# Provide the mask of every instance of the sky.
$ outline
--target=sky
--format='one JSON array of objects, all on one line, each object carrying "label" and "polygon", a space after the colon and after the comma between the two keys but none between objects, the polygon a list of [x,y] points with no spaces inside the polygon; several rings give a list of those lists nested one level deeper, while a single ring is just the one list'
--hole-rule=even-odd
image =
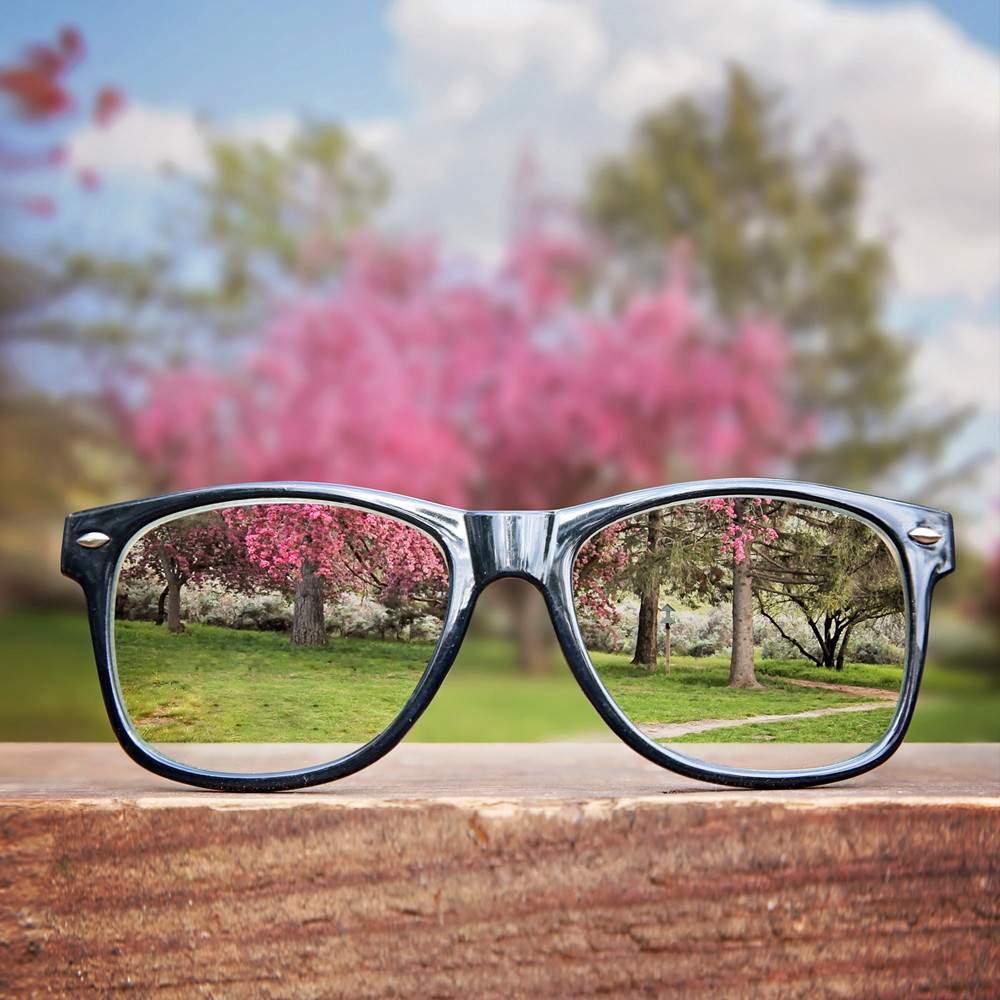
[{"label": "sky", "polygon": [[512,171],[523,150],[531,149],[551,190],[574,194],[595,156],[621,148],[637,115],[679,93],[716,90],[727,60],[737,59],[782,91],[803,142],[831,123],[846,132],[869,166],[869,230],[892,238],[897,278],[888,316],[914,343],[916,389],[928,405],[973,403],[980,412],[953,447],[952,461],[984,453],[977,532],[991,531],[1000,479],[1000,3],[803,0],[515,0],[471,4],[455,0],[233,2],[150,4],[7,0],[0,58],[9,58],[24,42],[51,37],[61,24],[76,24],[88,43],[88,56],[74,79],[84,93],[110,80],[127,92],[131,107],[110,131],[98,133],[81,122],[68,137],[74,164],[96,167],[119,183],[104,185],[111,193],[72,202],[53,225],[86,238],[121,240],[150,226],[158,168],[165,158],[194,177],[205,171],[204,150],[193,122],[199,114],[230,130],[281,145],[304,116],[341,119],[389,166],[395,189],[386,223],[406,232],[438,234],[453,251],[487,260],[499,253],[506,232]]}]

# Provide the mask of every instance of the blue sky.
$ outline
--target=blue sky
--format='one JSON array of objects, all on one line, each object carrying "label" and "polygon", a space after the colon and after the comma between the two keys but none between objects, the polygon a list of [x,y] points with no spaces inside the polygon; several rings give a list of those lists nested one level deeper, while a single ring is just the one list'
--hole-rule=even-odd
[{"label": "blue sky", "polygon": [[[950,19],[972,39],[979,43],[996,51],[1000,50],[1000,4],[992,0],[930,0],[930,4]],[[889,6],[902,4],[906,0],[865,0],[874,6]]]},{"label": "blue sky", "polygon": [[[90,53],[76,77],[85,91],[111,79],[137,98],[156,104],[180,104],[214,116],[234,116],[291,108],[303,113],[354,118],[398,114],[407,107],[407,93],[391,69],[394,41],[385,26],[386,0],[299,0],[280,4],[246,0],[177,0],[168,4],[50,0],[45,3],[6,0],[3,56],[17,50],[25,41],[51,37],[62,24],[75,24],[84,32]],[[933,5],[977,44],[1000,52],[1000,3],[989,0],[932,0]],[[898,7],[903,0],[837,0],[849,6]]]},{"label": "blue sky", "polygon": [[52,36],[62,24],[74,24],[84,32],[89,56],[76,77],[85,90],[110,78],[136,97],[155,104],[179,104],[214,115],[233,116],[288,107],[308,113],[355,117],[396,113],[403,107],[405,95],[388,71],[392,41],[384,26],[385,3],[350,0],[335,3],[306,0],[278,4],[224,0],[203,3],[192,0],[162,4],[58,2],[6,4],[5,47]]}]

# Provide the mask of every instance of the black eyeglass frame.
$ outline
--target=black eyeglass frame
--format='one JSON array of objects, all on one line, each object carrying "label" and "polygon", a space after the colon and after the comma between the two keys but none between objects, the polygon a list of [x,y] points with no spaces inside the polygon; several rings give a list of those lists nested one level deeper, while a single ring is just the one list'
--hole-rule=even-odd
[{"label": "black eyeglass frame", "polygon": [[[954,535],[951,515],[935,509],[826,486],[771,479],[725,479],[656,487],[552,511],[470,511],[365,488],[296,482],[227,485],[169,494],[81,511],[66,517],[62,548],[61,571],[85,591],[90,628],[103,698],[115,736],[133,761],[162,777],[208,789],[233,792],[286,791],[337,780],[371,765],[391,750],[407,733],[432,700],[456,658],[480,592],[503,576],[524,578],[542,591],[563,653],[579,685],[602,719],[623,742],[647,759],[678,774],[717,784],[758,789],[802,788],[847,779],[879,766],[900,747],[912,717],[924,664],[933,588],[938,579],[954,570]],[[888,729],[879,741],[849,760],[816,768],[768,771],[715,766],[684,756],[650,739],[622,712],[604,686],[586,650],[577,621],[572,590],[572,566],[583,544],[596,533],[616,522],[659,506],[724,496],[764,497],[818,504],[854,516],[879,531],[898,558],[906,599],[907,655],[899,701]],[[342,758],[320,766],[261,774],[221,772],[185,766],[163,756],[139,736],[130,722],[117,681],[113,639],[115,594],[121,561],[136,535],[174,517],[225,506],[269,501],[333,503],[389,516],[424,531],[438,543],[448,563],[450,590],[441,636],[422,675],[401,711],[383,732]]]}]

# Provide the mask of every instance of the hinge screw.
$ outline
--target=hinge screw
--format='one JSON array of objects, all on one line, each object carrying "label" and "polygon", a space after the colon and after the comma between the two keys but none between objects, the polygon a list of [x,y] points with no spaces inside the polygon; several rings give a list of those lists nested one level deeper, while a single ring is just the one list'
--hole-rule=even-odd
[{"label": "hinge screw", "polygon": [[107,534],[97,531],[92,531],[82,535],[76,540],[80,546],[91,549],[96,549],[108,543],[111,539]]},{"label": "hinge screw", "polygon": [[928,526],[918,526],[909,531],[909,538],[921,545],[926,546],[931,546],[936,544],[943,539],[943,535],[940,531]]}]

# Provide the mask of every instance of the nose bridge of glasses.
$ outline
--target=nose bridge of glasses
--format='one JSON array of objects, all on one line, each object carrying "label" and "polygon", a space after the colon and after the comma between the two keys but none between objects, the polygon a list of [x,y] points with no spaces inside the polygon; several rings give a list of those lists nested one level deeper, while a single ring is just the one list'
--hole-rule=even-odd
[{"label": "nose bridge of glasses", "polygon": [[545,580],[550,563],[555,521],[555,514],[551,511],[500,511],[496,512],[470,512],[465,516],[476,582],[481,585],[502,577],[511,576],[525,577],[540,583]]}]

